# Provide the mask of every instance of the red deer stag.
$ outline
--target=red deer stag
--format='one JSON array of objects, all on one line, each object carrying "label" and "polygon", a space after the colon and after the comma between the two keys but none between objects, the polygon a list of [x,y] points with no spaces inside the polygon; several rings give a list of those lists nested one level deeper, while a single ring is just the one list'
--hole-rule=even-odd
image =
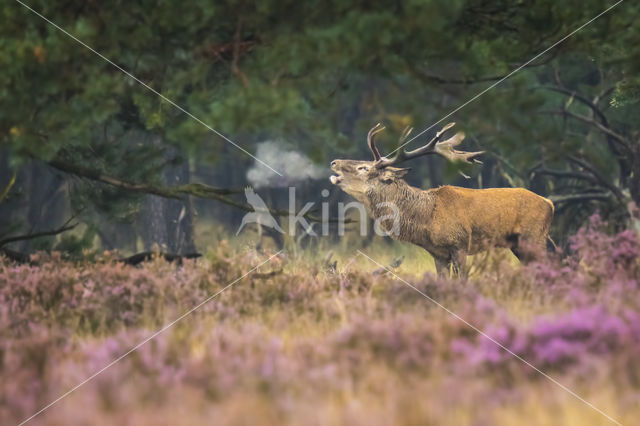
[{"label": "red deer stag", "polygon": [[[451,161],[460,161],[469,163],[484,152],[465,152],[454,149],[464,138],[462,131],[445,141],[440,140],[445,131],[451,128],[455,123],[450,123],[437,133],[435,137],[422,147],[408,152],[401,148],[393,159],[389,159],[381,155],[374,141],[375,135],[384,129],[378,124],[368,132],[368,144],[373,156],[373,161],[335,160],[330,163],[335,175],[331,176],[331,182],[363,204],[374,220],[380,218],[380,226],[384,231],[390,232],[388,205],[393,205],[399,214],[394,231],[389,234],[396,239],[410,242],[427,250],[433,256],[438,275],[448,275],[450,270],[456,275],[464,274],[463,267],[467,256],[483,251],[493,246],[510,248],[519,259],[523,257],[522,240],[544,247],[555,209],[551,201],[523,188],[470,189],[461,187],[447,186],[424,190],[410,186],[402,178],[410,169],[393,167],[410,159],[433,154],[440,155]],[[401,144],[408,136],[411,130],[407,128],[400,139]]]}]

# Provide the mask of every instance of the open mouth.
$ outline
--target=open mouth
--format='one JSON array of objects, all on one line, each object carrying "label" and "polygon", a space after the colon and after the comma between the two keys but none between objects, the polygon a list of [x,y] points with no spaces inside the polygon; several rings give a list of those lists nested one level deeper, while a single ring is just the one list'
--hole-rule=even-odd
[{"label": "open mouth", "polygon": [[335,185],[340,183],[342,181],[343,177],[341,174],[336,174],[338,175],[334,175],[330,176],[330,179],[331,183]]}]

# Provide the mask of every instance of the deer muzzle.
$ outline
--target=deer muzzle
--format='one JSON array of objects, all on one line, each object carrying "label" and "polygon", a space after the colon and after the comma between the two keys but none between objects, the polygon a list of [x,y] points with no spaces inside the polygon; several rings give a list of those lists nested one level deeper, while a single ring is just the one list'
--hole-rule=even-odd
[{"label": "deer muzzle", "polygon": [[330,176],[330,182],[335,185],[339,184],[343,179],[342,173],[341,172],[337,170],[338,162],[340,160],[333,160],[330,165],[332,170],[337,173],[334,175]]}]

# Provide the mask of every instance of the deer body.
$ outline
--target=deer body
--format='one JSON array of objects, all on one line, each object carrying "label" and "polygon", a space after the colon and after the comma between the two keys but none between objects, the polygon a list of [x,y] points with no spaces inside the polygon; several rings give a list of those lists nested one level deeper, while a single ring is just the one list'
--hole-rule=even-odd
[{"label": "deer body", "polygon": [[[511,248],[519,258],[518,242],[524,240],[540,245],[545,245],[553,214],[553,204],[548,200],[525,189],[517,188],[499,188],[478,190],[451,186],[444,186],[436,189],[424,190],[412,187],[402,181],[382,193],[371,192],[365,205],[374,206],[387,202],[394,203],[400,211],[398,235],[392,237],[418,245],[428,251],[435,258],[437,269],[446,268],[451,264],[456,271],[464,262],[464,256],[475,254],[493,246]],[[385,208],[372,208],[368,213],[375,219],[388,214]],[[390,220],[380,222],[387,232],[391,230]]]},{"label": "deer body", "polygon": [[[397,161],[378,156],[370,131],[369,144],[374,155],[374,161],[336,160],[331,163],[331,167],[338,175],[332,176],[331,181],[363,204],[374,219],[387,217],[379,223],[394,238],[412,243],[426,249],[433,257],[439,274],[446,274],[452,265],[454,274],[459,274],[466,255],[472,255],[492,247],[509,247],[520,259],[522,255],[519,247],[522,240],[541,246],[546,244],[554,210],[551,201],[523,188],[472,189],[452,186],[424,190],[410,186],[401,178],[409,170],[392,167]],[[393,220],[389,218],[390,205],[394,205],[398,214],[396,232],[392,232]],[[463,153],[451,149],[447,153],[451,155],[463,154],[465,160],[480,153]],[[456,143],[462,140],[458,133]]]}]

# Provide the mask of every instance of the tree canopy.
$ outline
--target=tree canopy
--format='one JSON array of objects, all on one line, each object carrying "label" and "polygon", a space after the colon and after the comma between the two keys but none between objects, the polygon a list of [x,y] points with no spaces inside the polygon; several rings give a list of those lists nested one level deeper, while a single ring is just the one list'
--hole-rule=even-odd
[{"label": "tree canopy", "polygon": [[[112,208],[115,215],[126,216],[136,191],[165,196],[178,185],[188,189],[179,194],[211,197],[228,203],[230,182],[240,181],[253,159],[210,131],[202,122],[221,132],[249,152],[255,152],[256,143],[267,138],[281,138],[320,164],[341,156],[365,156],[364,134],[371,125],[383,120],[392,130],[381,142],[390,151],[404,126],[411,125],[422,131],[614,4],[600,0],[572,3],[538,0],[533,2],[493,0],[360,1],[260,1],[180,2],[168,1],[48,2],[35,0],[27,4],[70,34],[66,34],[17,2],[6,2],[0,10],[3,24],[0,30],[0,145],[7,170],[1,177],[7,180],[33,160],[77,178],[69,195],[74,203]],[[640,97],[639,4],[624,1],[448,118],[467,130],[469,145],[487,151],[484,167],[470,170],[472,180],[457,179],[450,164],[416,162],[418,181],[430,186],[448,182],[480,186],[524,186],[555,199],[561,216],[557,226],[572,227],[597,208],[617,219],[624,219],[629,201],[640,203],[640,137],[637,116]],[[187,182],[167,182],[166,169],[182,161],[198,161],[220,171],[233,158],[237,180],[221,179],[201,193]],[[184,113],[97,55],[96,51],[196,117]],[[87,170],[125,184],[118,185],[89,176]],[[87,189],[86,178],[100,186]],[[71,35],[92,48],[94,52],[72,39]]]}]

